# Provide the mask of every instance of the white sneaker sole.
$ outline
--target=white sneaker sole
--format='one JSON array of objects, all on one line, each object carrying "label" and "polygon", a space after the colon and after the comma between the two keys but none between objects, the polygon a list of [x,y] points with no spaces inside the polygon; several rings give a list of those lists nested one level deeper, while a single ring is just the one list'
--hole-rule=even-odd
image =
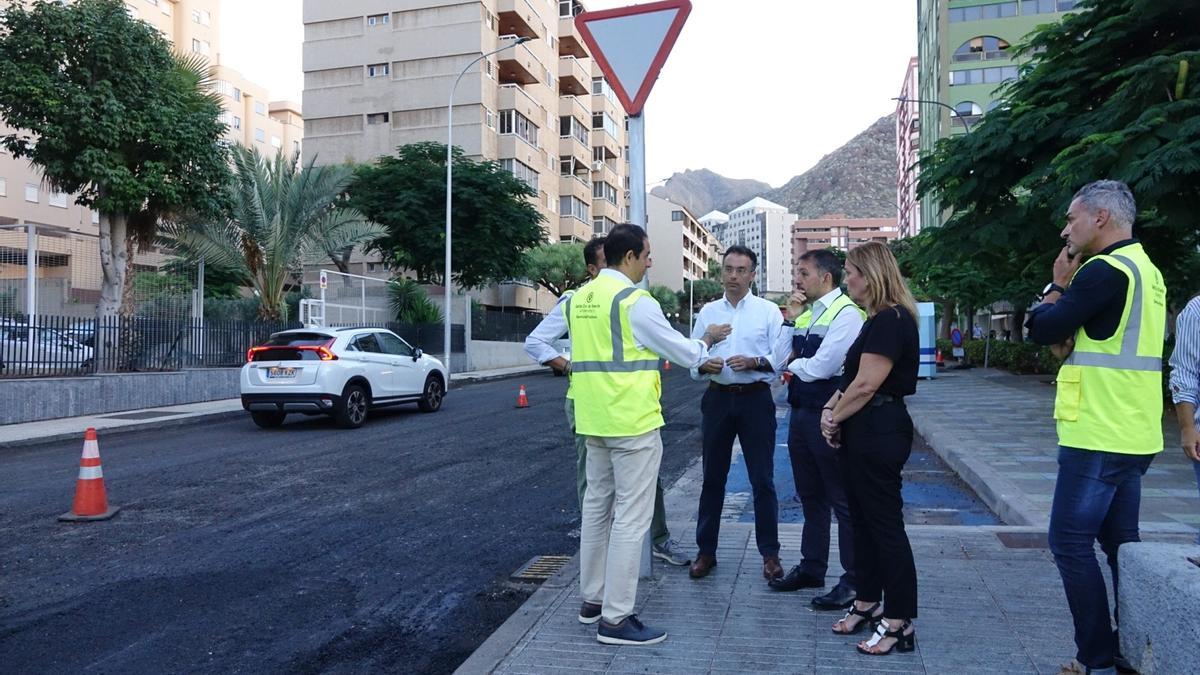
[{"label": "white sneaker sole", "polygon": [[686,566],[690,564],[692,560],[684,560],[672,558],[669,556],[654,551],[651,556],[672,566]]},{"label": "white sneaker sole", "polygon": [[647,640],[641,641],[629,640],[620,638],[605,636],[598,633],[597,638],[598,642],[610,645],[619,645],[634,646],[651,645],[663,642],[667,638],[666,634]]},{"label": "white sneaker sole", "polygon": [[600,621],[602,615],[598,615],[589,618],[582,615],[578,615],[578,620],[581,624],[590,625],[594,624]]}]

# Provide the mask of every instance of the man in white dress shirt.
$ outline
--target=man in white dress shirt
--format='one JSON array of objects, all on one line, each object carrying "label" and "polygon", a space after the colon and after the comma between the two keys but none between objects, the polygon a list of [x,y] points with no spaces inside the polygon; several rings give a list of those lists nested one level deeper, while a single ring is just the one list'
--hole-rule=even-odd
[{"label": "man in white dress shirt", "polygon": [[777,353],[778,339],[784,321],[777,305],[754,295],[750,289],[757,265],[756,253],[742,246],[732,246],[724,253],[722,274],[725,297],[705,305],[700,311],[692,335],[698,339],[709,324],[731,324],[732,330],[727,339],[709,350],[709,359],[692,371],[693,378],[710,381],[702,400],[703,484],[699,504],[696,540],[699,552],[689,571],[692,578],[706,577],[717,564],[716,553],[721,517],[734,440],[738,438],[753,493],[757,547],[764,560],[763,575],[768,580],[784,575],[779,556],[777,497],[773,480],[773,463],[776,427],[775,406],[770,385],[788,352]]},{"label": "man in white dress shirt", "polygon": [[803,508],[802,561],[783,578],[770,584],[775,591],[793,591],[803,588],[823,588],[829,560],[831,511],[837,516],[839,556],[844,572],[830,593],[814,597],[811,604],[820,609],[843,609],[855,600],[854,554],[853,535],[838,452],[825,441],[820,432],[820,412],[836,390],[847,352],[864,324],[864,314],[839,288],[843,271],[841,260],[832,251],[821,249],[807,252],[799,260],[799,296],[813,300],[810,320],[806,325],[781,335],[780,348],[792,352],[787,369],[792,375],[787,396],[790,406],[788,446],[795,486]]}]

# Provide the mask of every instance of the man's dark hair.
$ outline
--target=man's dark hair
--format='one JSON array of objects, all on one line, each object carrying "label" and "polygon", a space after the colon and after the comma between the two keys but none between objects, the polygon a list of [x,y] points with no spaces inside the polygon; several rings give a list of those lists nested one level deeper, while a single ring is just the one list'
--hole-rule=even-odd
[{"label": "man's dark hair", "polygon": [[832,281],[835,288],[839,287],[841,283],[843,275],[843,264],[837,255],[828,249],[816,249],[807,252],[800,256],[800,260],[812,262],[817,268],[821,274],[828,273],[831,275]]},{"label": "man's dark hair", "polygon": [[635,224],[623,223],[612,228],[605,239],[603,244],[606,261],[611,268],[620,264],[627,253],[633,252],[635,256],[640,256],[644,249],[647,238],[647,234],[643,228]]},{"label": "man's dark hair", "polygon": [[731,254],[743,255],[749,258],[752,264],[752,269],[756,269],[757,265],[757,256],[753,250],[741,245],[735,245],[727,248],[722,257],[722,262]]},{"label": "man's dark hair", "polygon": [[607,238],[602,236],[590,240],[584,245],[583,253],[585,264],[594,266],[598,264],[597,255],[597,251],[603,247]]}]

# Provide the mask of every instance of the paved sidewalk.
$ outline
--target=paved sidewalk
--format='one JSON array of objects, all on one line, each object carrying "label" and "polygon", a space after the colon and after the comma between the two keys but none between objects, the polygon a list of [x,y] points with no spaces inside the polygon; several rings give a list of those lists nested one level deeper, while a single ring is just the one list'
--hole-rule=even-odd
[{"label": "paved sidewalk", "polygon": [[[1057,444],[1052,411],[1055,391],[1050,376],[1019,376],[996,370],[977,368],[966,371],[942,371],[936,380],[919,382],[917,394],[907,400],[917,430],[937,453],[954,469],[1007,524],[1047,526],[1057,472]],[[1200,492],[1197,488],[1194,470],[1179,448],[1178,428],[1172,415],[1164,418],[1165,449],[1155,459],[1143,481],[1141,509],[1142,532],[1193,533],[1200,528]]]},{"label": "paved sidewalk", "polygon": [[[808,589],[794,593],[774,593],[765,584],[750,524],[725,524],[717,556],[720,564],[709,578],[690,580],[686,568],[655,564],[655,577],[639,584],[638,612],[649,624],[668,630],[668,640],[656,646],[614,647],[598,644],[594,626],[584,626],[576,620],[579,604],[577,568],[568,568],[550,581],[457,671],[461,673],[547,673],[572,671],[618,673],[985,673],[1056,673],[1074,655],[1071,622],[1058,574],[1047,549],[1025,546],[1044,546],[1044,533],[1033,528],[920,526],[909,528],[919,576],[920,617],[916,621],[917,651],[878,657],[859,654],[853,646],[867,635],[839,636],[829,630],[841,612],[816,612],[808,603],[820,590]],[[781,524],[782,559],[798,560],[801,525]]]},{"label": "paved sidewalk", "polygon": [[[0,426],[0,449],[24,446],[80,438],[87,428],[95,428],[98,432],[129,431],[194,423],[201,421],[245,415],[239,397],[206,402],[49,420]],[[451,383],[463,385],[518,376],[542,374],[548,370],[538,364],[511,368],[451,374]]]}]

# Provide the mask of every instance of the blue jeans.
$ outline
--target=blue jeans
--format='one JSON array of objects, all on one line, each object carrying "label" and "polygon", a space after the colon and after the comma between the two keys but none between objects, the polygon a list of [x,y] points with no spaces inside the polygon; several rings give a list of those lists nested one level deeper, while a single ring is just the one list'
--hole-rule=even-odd
[{"label": "blue jeans", "polygon": [[1098,540],[1110,566],[1116,595],[1118,580],[1118,547],[1124,543],[1139,541],[1138,523],[1140,502],[1141,478],[1149,467],[1154,455],[1129,455],[1059,446],[1059,468],[1049,526],[1049,544],[1062,579],[1067,600],[1073,617],[1078,661],[1089,668],[1107,668],[1113,666],[1118,646],[1113,626],[1105,583],[1094,550],[1094,543]]}]

